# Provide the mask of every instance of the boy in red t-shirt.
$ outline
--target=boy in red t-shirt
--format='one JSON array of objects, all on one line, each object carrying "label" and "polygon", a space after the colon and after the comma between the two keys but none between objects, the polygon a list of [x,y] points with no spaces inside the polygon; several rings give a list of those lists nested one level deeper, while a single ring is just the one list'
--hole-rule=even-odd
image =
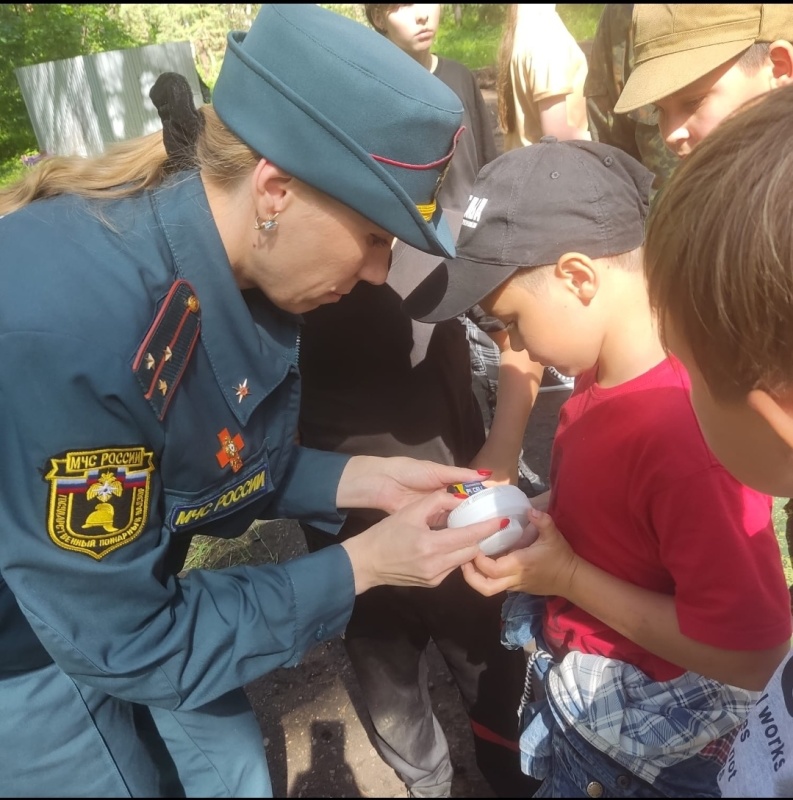
[{"label": "boy in red t-shirt", "polygon": [[664,352],[649,304],[642,266],[642,244],[652,174],[624,152],[603,144],[545,138],[537,145],[507,153],[480,171],[458,242],[456,259],[443,264],[405,300],[410,314],[424,321],[440,321],[476,303],[508,326],[512,347],[577,377],[575,391],[563,407],[553,448],[550,494],[533,500],[536,510],[522,546],[495,560],[482,555],[462,569],[469,584],[484,594],[516,589],[505,605],[505,640],[515,646],[537,639],[530,665],[533,693],[523,707],[522,765],[529,774],[544,779],[543,796],[717,796],[716,777],[733,734],[786,650],[792,633],[786,585],[770,515],[770,498],[740,485],[719,463],[704,442],[689,400],[689,379],[682,365]]}]

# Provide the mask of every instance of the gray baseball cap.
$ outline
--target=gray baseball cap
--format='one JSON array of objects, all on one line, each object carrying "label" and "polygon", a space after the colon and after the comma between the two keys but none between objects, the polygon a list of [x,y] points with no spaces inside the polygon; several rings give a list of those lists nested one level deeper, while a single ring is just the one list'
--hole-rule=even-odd
[{"label": "gray baseball cap", "polygon": [[457,256],[440,264],[404,301],[404,309],[412,318],[426,322],[437,322],[457,316],[476,305],[521,269],[555,264],[565,252],[576,251],[595,259],[631,251],[643,244],[653,173],[622,150],[596,142],[573,140],[564,142],[547,135],[536,144],[509,151],[482,168],[474,185],[457,242]]}]

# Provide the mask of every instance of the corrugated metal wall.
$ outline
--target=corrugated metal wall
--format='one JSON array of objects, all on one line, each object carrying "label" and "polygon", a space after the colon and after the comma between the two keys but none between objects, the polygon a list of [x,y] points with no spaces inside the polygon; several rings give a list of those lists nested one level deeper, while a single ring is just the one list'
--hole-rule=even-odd
[{"label": "corrugated metal wall", "polygon": [[172,71],[184,75],[190,84],[197,108],[203,101],[190,42],[175,42],[123,50],[112,51],[18,68],[15,71],[37,139],[40,152],[59,155],[95,155],[101,153],[107,145],[149,133],[161,128],[160,119],[147,94],[161,72]]}]

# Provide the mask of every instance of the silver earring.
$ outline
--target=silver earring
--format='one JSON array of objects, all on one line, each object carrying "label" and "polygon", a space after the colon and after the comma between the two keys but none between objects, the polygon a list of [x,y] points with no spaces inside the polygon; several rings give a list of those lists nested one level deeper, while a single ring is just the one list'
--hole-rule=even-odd
[{"label": "silver earring", "polygon": [[257,230],[262,230],[269,232],[277,228],[279,223],[276,221],[279,212],[273,215],[263,222],[257,214],[253,228]]}]

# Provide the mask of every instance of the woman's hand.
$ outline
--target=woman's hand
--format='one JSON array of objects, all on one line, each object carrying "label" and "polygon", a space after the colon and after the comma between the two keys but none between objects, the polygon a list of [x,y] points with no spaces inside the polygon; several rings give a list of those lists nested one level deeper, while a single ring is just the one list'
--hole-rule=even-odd
[{"label": "woman's hand", "polygon": [[498,558],[491,558],[480,553],[472,561],[462,566],[463,575],[468,584],[482,595],[491,596],[505,590],[521,591],[533,594],[566,596],[578,564],[578,558],[557,528],[549,515],[532,507],[529,512],[529,523],[517,548]]},{"label": "woman's hand", "polygon": [[340,543],[347,551],[353,567],[356,595],[378,585],[424,586],[429,587],[437,586],[451,571],[475,557],[479,552],[479,542],[499,529],[502,520],[491,520],[453,529],[442,528],[450,511],[463,501],[444,491],[434,492],[407,506],[361,533]]},{"label": "woman's hand", "polygon": [[337,508],[367,508],[378,509],[391,514],[439,489],[446,489],[450,484],[485,480],[490,477],[490,470],[477,470],[439,464],[434,462],[406,457],[389,457],[355,456],[349,460],[343,472],[337,491]]}]

